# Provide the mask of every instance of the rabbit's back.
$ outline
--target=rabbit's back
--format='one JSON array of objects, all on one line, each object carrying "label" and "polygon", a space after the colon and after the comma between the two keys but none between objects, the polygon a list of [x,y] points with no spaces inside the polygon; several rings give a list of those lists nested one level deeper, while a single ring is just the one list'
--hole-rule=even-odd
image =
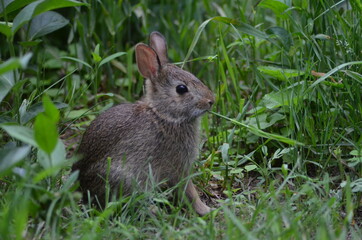
[{"label": "rabbit's back", "polygon": [[184,123],[179,124],[171,123],[161,118],[146,104],[139,102],[135,104],[122,104],[114,107],[103,113],[91,123],[83,137],[81,144],[78,151],[82,155],[82,159],[74,165],[73,170],[80,169],[80,181],[82,188],[87,189],[99,196],[104,195],[104,189],[107,167],[107,159],[111,158],[111,166],[109,174],[109,183],[115,191],[121,182],[123,185],[123,191],[128,194],[131,190],[131,186],[135,180],[143,186],[149,177],[150,170],[152,171],[153,179],[159,181],[167,179],[171,185],[176,183],[183,177],[187,175],[193,160],[196,158],[198,144],[197,123]]}]

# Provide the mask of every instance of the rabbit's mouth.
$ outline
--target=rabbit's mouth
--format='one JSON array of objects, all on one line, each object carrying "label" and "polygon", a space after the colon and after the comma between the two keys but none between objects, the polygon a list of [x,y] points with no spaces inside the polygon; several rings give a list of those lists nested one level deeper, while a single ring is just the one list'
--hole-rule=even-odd
[{"label": "rabbit's mouth", "polygon": [[198,117],[204,114],[208,111],[210,110],[208,109],[197,109],[193,111],[193,115],[194,117]]}]

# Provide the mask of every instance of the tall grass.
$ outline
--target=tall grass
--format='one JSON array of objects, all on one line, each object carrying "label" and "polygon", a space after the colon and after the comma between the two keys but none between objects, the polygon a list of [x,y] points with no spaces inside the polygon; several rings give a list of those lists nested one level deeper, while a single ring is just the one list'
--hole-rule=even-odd
[{"label": "tall grass", "polygon": [[[155,1],[98,1],[68,2],[64,0],[47,2],[21,26],[19,20],[27,7],[40,2],[30,1],[22,2],[0,1],[0,69],[0,239],[92,239],[115,238],[137,239],[150,238],[175,239],[187,238],[192,239],[359,239],[361,235],[362,149],[361,43],[362,6],[359,1],[339,1],[323,0],[306,2],[301,0],[281,1]],[[110,204],[102,210],[78,203],[81,195],[77,191],[77,173],[70,174],[70,167],[77,158],[66,158],[67,153],[73,152],[85,127],[102,111],[116,104],[138,100],[143,92],[143,81],[135,65],[133,45],[147,41],[147,35],[154,30],[163,33],[168,40],[170,59],[194,74],[212,88],[216,96],[216,102],[212,113],[202,119],[203,138],[199,160],[195,164],[195,179],[205,201],[218,210],[202,218],[196,216],[187,204],[173,204],[169,198],[170,192],[138,193]],[[54,10],[53,17],[59,20],[50,32],[35,31],[37,26],[47,23],[35,14],[43,14],[48,10]],[[150,206],[158,206],[159,211],[152,213]]]}]

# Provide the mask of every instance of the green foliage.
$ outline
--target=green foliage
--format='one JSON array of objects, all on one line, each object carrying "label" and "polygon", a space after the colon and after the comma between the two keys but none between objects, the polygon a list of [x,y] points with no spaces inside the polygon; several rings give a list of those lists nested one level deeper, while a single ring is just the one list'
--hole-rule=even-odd
[{"label": "green foliage", "polygon": [[34,127],[35,133],[34,131],[34,136],[39,148],[49,154],[53,151],[57,144],[58,140],[58,133],[57,126],[59,119],[59,112],[57,108],[53,104],[48,96],[44,94],[43,100],[44,112],[39,113],[35,120]]},{"label": "green foliage", "polygon": [[[169,1],[146,1],[0,0],[0,152],[0,239],[104,239],[147,239],[151,238],[174,239],[359,239],[361,235],[362,157],[362,114],[361,36],[362,34],[361,1],[339,1],[265,0],[256,2],[248,1]],[[72,154],[86,126],[101,112],[116,104],[137,101],[143,94],[143,80],[137,70],[133,52],[135,43],[147,41],[147,35],[154,30],[163,33],[168,41],[170,59],[193,73],[214,90],[216,100],[212,113],[202,119],[203,145],[194,180],[205,195],[205,199],[218,209],[207,217],[196,217],[187,204],[173,204],[169,197],[174,189],[162,192],[138,193],[107,204],[105,210],[79,204],[80,195],[77,191],[77,172],[71,174],[70,167],[77,157],[66,159],[67,153]],[[157,206],[158,212],[151,211],[151,206]]]},{"label": "green foliage", "polygon": [[261,72],[266,74],[276,79],[284,81],[291,80],[292,78],[300,76],[306,74],[303,71],[294,69],[286,69],[269,66],[259,66],[257,69]]},{"label": "green foliage", "polygon": [[5,173],[8,169],[10,169],[20,161],[22,160],[29,154],[30,148],[29,146],[21,146],[23,147],[4,148],[0,150],[0,156],[1,160],[0,165],[0,176]]},{"label": "green foliage", "polygon": [[65,26],[69,23],[69,21],[63,17],[63,16],[57,13],[52,11],[48,11],[41,14],[33,18],[31,23],[29,27],[29,40],[43,36],[55,31]]},{"label": "green foliage", "polygon": [[[16,16],[13,21],[12,32],[13,34],[17,32],[22,26],[30,21],[35,19],[35,23],[31,25],[31,28],[38,28],[39,30],[45,26],[41,26],[49,21],[49,16],[58,16],[52,28],[53,31],[59,29],[54,26],[58,25],[66,25],[61,21],[59,16],[49,10],[67,7],[78,6],[85,5],[85,4],[77,1],[71,0],[38,0],[24,7]],[[43,19],[35,18],[37,15],[47,12],[47,15],[42,16]],[[49,29],[46,31],[51,32]],[[38,24],[42,22],[43,24]],[[29,30],[32,32],[33,30]]]},{"label": "green foliage", "polygon": [[[17,69],[21,67],[26,67],[28,61],[30,60],[31,54],[28,54],[27,56],[20,59],[16,58],[12,58],[8,60],[0,65],[0,74],[3,74],[10,71]],[[5,80],[2,81],[4,82],[3,84],[5,85]]]},{"label": "green foliage", "polygon": [[261,7],[272,10],[278,17],[284,17],[283,15],[286,10],[292,6],[286,4],[282,1],[276,0],[263,0],[257,5],[260,7]]}]

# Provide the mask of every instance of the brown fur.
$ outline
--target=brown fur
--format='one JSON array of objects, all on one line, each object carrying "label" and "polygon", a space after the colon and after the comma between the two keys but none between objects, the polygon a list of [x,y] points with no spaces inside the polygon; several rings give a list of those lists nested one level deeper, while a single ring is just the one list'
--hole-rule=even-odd
[{"label": "brown fur", "polygon": [[[78,151],[82,155],[82,159],[73,165],[73,171],[79,170],[79,178],[81,187],[84,192],[88,190],[102,202],[105,197],[105,182],[107,167],[107,157],[111,158],[111,165],[109,175],[109,183],[113,192],[117,192],[121,183],[125,194],[129,194],[132,190],[133,183],[136,181],[140,187],[145,188],[151,167],[154,181],[159,182],[165,180],[171,186],[175,185],[183,178],[188,176],[193,163],[198,154],[199,134],[199,117],[209,109],[214,101],[213,93],[199,80],[193,75],[172,64],[167,63],[167,51],[166,42],[163,36],[157,32],[153,32],[150,37],[151,47],[144,44],[137,44],[136,49],[137,63],[141,74],[146,78],[146,94],[141,100],[133,104],[122,104],[109,109],[94,120],[88,128],[84,135]],[[198,214],[203,215],[209,212],[210,208],[201,202],[193,184],[190,180],[186,188],[186,194]],[[176,86],[181,84],[188,86],[188,92],[182,94],[176,93]]]}]

